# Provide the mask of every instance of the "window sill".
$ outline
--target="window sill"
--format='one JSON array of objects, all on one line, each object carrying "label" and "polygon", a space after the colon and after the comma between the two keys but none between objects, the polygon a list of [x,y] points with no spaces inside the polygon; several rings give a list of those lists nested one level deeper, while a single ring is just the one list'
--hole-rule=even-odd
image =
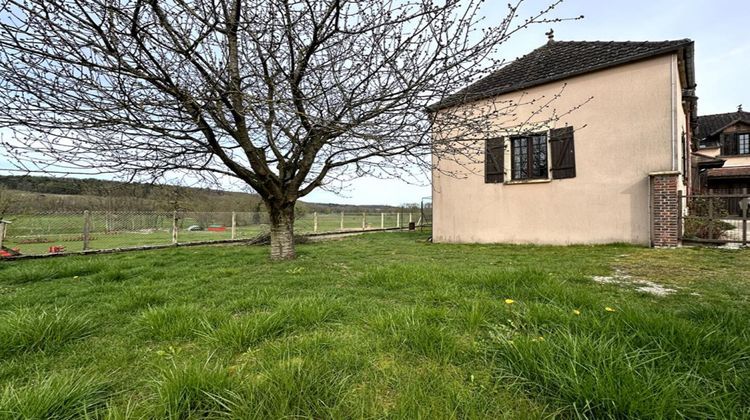
[{"label": "window sill", "polygon": [[545,179],[533,179],[519,180],[505,181],[504,184],[507,185],[512,185],[531,184],[535,184],[548,183],[552,182],[552,179],[548,178],[543,178]]}]

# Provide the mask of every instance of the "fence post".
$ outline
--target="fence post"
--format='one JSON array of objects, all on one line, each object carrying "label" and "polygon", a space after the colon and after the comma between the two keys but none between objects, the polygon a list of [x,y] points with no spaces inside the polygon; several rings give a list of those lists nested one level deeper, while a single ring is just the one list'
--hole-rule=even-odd
[{"label": "fence post", "polygon": [[172,228],[172,244],[175,245],[178,243],[177,222],[178,220],[177,215],[177,211],[173,211]]},{"label": "fence post", "polygon": [[742,242],[743,246],[747,246],[747,214],[748,212],[746,208],[743,212],[742,228],[743,230],[742,238]]},{"label": "fence post", "polygon": [[385,227],[384,221],[385,223],[384,213],[381,212],[381,229],[384,229]]},{"label": "fence post", "polygon": [[409,212],[409,223],[412,223],[413,221],[412,214],[413,213]]},{"label": "fence post", "polygon": [[0,221],[0,250],[2,247],[5,235],[6,224],[2,221]]},{"label": "fence post", "polygon": [[366,212],[363,212],[362,219],[362,229],[365,230],[366,228]]},{"label": "fence post", "polygon": [[231,239],[234,240],[236,239],[236,212],[234,211],[232,212],[231,225]]},{"label": "fence post", "polygon": [[[743,216],[742,225],[742,242],[743,246],[747,246],[747,228],[748,210],[749,204],[746,204],[742,209]],[[744,199],[747,200],[747,198]]]},{"label": "fence post", "polygon": [[400,218],[401,214],[399,211],[397,214],[397,224],[396,222],[397,228],[401,229],[399,228],[401,228],[401,223]]},{"label": "fence post", "polygon": [[713,236],[713,232],[714,220],[713,222],[714,213],[713,209],[714,203],[713,197],[709,197],[708,200],[709,205],[708,206],[708,233],[709,239],[714,239]]},{"label": "fence post", "polygon": [[683,237],[683,225],[684,221],[683,216],[683,194],[682,190],[678,190],[677,194],[678,206],[677,219],[678,217],[677,230],[677,236],[679,241],[681,241]]},{"label": "fence post", "polygon": [[342,210],[341,214],[340,223],[340,230],[344,231],[344,213]]},{"label": "fence post", "polygon": [[318,232],[318,217],[317,212],[314,212],[313,215],[313,230],[315,233]]},{"label": "fence post", "polygon": [[91,224],[90,213],[88,210],[85,210],[83,214],[84,221],[83,226],[83,234],[82,238],[83,242],[83,250],[85,251],[89,249],[90,235]]}]

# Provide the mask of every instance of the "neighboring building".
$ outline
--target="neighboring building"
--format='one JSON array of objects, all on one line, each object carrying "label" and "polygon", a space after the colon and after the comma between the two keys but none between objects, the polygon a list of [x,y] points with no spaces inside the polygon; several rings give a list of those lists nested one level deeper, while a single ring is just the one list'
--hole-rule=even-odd
[{"label": "neighboring building", "polygon": [[[506,133],[485,141],[485,158],[479,162],[453,163],[436,157],[433,175],[433,238],[434,242],[524,243],[547,244],[587,244],[620,242],[661,245],[677,245],[678,191],[686,191],[688,184],[690,141],[696,105],[692,41],[687,39],[661,42],[556,42],[551,37],[548,43],[431,107],[437,117],[480,109],[489,105],[527,98],[551,98],[566,87],[554,105],[535,115],[536,104],[519,104],[514,114],[533,117],[521,126],[500,118],[490,122]],[[553,107],[561,111],[575,108],[584,105],[548,124]],[[444,175],[461,171],[462,166],[471,169],[465,178]]]},{"label": "neighboring building", "polygon": [[696,175],[693,180],[693,188],[696,192],[706,194],[744,194],[750,192],[750,113],[743,111],[741,105],[736,112],[702,116],[698,117],[698,128],[695,136],[699,141],[699,149],[693,153],[693,163]]}]

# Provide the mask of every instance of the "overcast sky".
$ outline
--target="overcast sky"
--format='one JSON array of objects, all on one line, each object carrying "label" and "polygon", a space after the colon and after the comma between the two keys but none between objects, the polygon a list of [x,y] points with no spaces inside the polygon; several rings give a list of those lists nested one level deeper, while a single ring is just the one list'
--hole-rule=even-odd
[{"label": "overcast sky", "polygon": [[[514,59],[546,43],[545,32],[553,27],[556,40],[586,40],[649,41],[689,38],[695,41],[698,106],[700,115],[735,111],[739,104],[745,103],[745,108],[750,110],[750,85],[748,75],[750,68],[750,38],[747,31],[750,12],[750,0],[567,0],[553,12],[556,17],[586,16],[583,20],[533,27],[515,36],[499,53],[506,59]],[[348,189],[339,195],[317,190],[306,197],[304,201],[361,204],[398,204],[419,202],[421,198],[431,194],[426,177],[423,185],[411,185],[395,180],[360,179],[352,183]],[[500,21],[505,15],[505,0],[488,0],[484,9],[489,22]],[[524,16],[543,7],[549,2],[540,0],[530,0]],[[0,157],[0,168],[6,166]]]}]

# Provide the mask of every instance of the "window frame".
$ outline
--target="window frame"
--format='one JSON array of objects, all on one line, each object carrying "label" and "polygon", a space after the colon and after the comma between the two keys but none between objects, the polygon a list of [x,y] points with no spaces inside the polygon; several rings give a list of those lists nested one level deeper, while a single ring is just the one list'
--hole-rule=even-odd
[{"label": "window frame", "polygon": [[[517,182],[546,180],[550,180],[550,165],[549,134],[546,132],[540,132],[536,133],[529,133],[522,135],[510,136],[510,182]],[[526,152],[525,171],[527,176],[523,177],[517,176],[516,156],[518,152],[516,150],[516,142],[522,140],[526,140]],[[540,175],[531,175],[535,172],[534,164],[537,160],[534,157],[535,143],[534,139],[543,138],[542,143],[544,147],[544,173]]]},{"label": "window frame", "polygon": [[[735,134],[735,140],[737,143],[737,155],[750,155],[750,132],[739,132]],[[741,140],[742,136],[747,141],[745,145],[744,152],[743,151],[743,146]]]}]

